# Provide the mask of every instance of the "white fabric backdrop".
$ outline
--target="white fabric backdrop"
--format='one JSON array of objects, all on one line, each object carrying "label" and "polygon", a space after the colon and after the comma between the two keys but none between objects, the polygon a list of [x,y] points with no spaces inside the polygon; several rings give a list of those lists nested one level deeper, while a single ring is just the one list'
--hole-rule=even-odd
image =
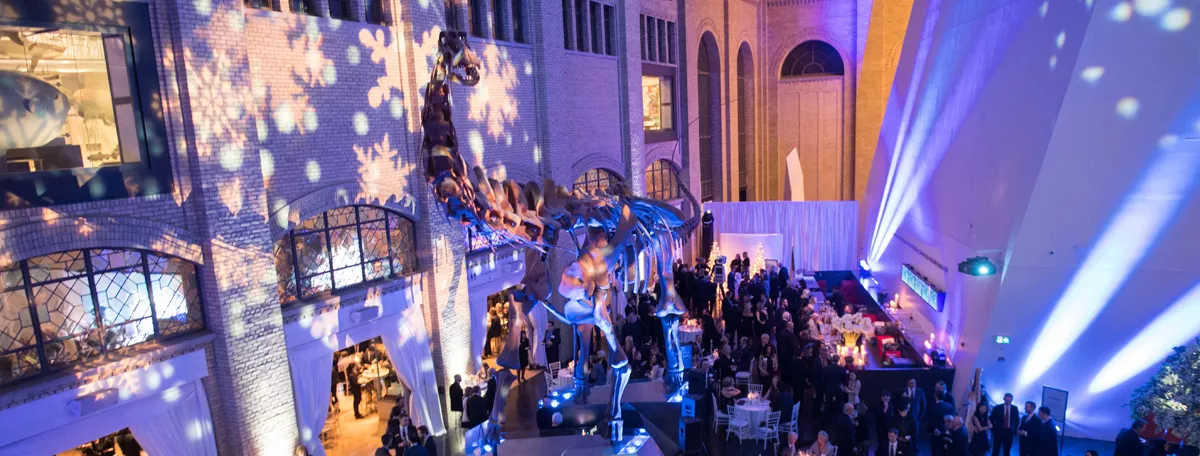
[{"label": "white fabric backdrop", "polygon": [[410,416],[416,426],[427,425],[432,435],[443,435],[446,431],[440,407],[441,404],[431,358],[431,344],[425,329],[425,321],[420,307],[410,302],[395,321],[395,327],[386,328],[382,334],[382,340],[399,378],[412,393],[409,397],[409,410]]},{"label": "white fabric backdrop", "polygon": [[537,304],[529,314],[532,327],[528,335],[531,342],[531,362],[541,366],[546,366],[546,352],[543,339],[549,317],[543,304]]},{"label": "white fabric backdrop", "polygon": [[479,296],[472,294],[469,298],[469,303],[471,319],[471,345],[470,349],[472,361],[475,365],[476,370],[482,369],[482,357],[487,339],[488,309],[487,295]]},{"label": "white fabric backdrop", "polygon": [[[179,393],[172,404],[153,417],[129,426],[130,430],[147,454],[158,456],[216,456],[217,452],[207,399],[202,383],[197,380],[189,384],[174,388]],[[329,375],[325,375],[327,384]]]},{"label": "white fabric backdrop", "polygon": [[783,240],[781,264],[788,266],[793,274],[797,271],[854,270],[857,263],[857,201],[822,201],[806,202],[772,201],[765,202],[705,203],[703,209],[712,211],[714,218],[714,234],[727,233],[746,233],[783,234]]},{"label": "white fabric backdrop", "polygon": [[722,232],[717,239],[723,256],[727,257],[727,263],[733,259],[736,254],[749,253],[753,260],[758,243],[762,242],[764,250],[764,260],[777,260],[782,263],[784,259],[783,250],[783,234],[753,234],[726,232]]},{"label": "white fabric backdrop", "polygon": [[293,385],[293,389],[301,442],[313,456],[324,456],[325,452],[319,436],[327,418],[330,398],[333,349],[318,341],[313,348],[290,351],[289,356]]}]

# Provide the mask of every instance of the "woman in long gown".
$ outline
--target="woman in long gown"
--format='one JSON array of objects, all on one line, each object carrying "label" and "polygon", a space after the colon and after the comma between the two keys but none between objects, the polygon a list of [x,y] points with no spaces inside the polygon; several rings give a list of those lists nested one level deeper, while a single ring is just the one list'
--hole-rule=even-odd
[{"label": "woman in long gown", "polygon": [[982,456],[988,452],[991,447],[989,440],[989,431],[991,428],[991,423],[989,417],[989,406],[985,403],[978,404],[976,412],[969,418],[968,425],[968,430],[970,434],[969,453],[973,456]]},{"label": "woman in long gown", "polygon": [[519,360],[518,381],[523,383],[525,379],[525,372],[529,364],[529,360],[530,342],[528,337],[526,331],[522,330],[521,332],[519,350]]}]

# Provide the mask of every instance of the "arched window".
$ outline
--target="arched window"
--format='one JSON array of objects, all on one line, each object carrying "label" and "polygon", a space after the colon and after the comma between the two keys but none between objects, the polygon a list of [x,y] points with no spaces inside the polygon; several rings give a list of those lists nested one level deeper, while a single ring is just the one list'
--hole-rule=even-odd
[{"label": "arched window", "polygon": [[719,143],[719,117],[718,95],[720,91],[719,76],[720,70],[715,41],[711,34],[706,33],[701,39],[697,56],[698,130],[699,134],[698,153],[701,182],[701,201],[711,201],[715,198],[714,162],[717,158],[713,145]]},{"label": "arched window", "polygon": [[835,48],[826,42],[813,40],[802,43],[789,52],[784,61],[781,72],[781,77],[800,76],[844,75],[844,68],[842,60]]},{"label": "arched window", "polygon": [[588,170],[576,179],[573,185],[573,189],[577,190],[581,190],[587,193],[591,193],[597,190],[607,190],[614,184],[622,181],[616,174],[608,170],[600,168],[594,168]]},{"label": "arched window", "polygon": [[413,222],[400,214],[386,209],[368,206],[347,206],[328,211],[306,220],[277,242],[275,256],[281,302],[286,303],[332,292],[369,281],[412,274],[417,270],[415,234]]},{"label": "arched window", "polygon": [[0,296],[0,385],[42,373],[60,369],[85,360],[125,353],[131,347],[150,341],[166,339],[203,329],[204,320],[196,265],[181,259],[144,251],[127,249],[91,249],[66,251],[33,258],[0,268],[4,289]]},{"label": "arched window", "polygon": [[653,162],[645,169],[645,194],[649,198],[666,201],[679,198],[679,186],[677,178],[677,169],[674,164],[666,160],[661,159]]},{"label": "arched window", "polygon": [[751,165],[750,157],[753,153],[753,93],[750,85],[753,80],[752,58],[748,44],[743,43],[738,53],[736,75],[737,75],[738,125],[739,185],[739,201],[748,201],[748,192],[749,172]]}]

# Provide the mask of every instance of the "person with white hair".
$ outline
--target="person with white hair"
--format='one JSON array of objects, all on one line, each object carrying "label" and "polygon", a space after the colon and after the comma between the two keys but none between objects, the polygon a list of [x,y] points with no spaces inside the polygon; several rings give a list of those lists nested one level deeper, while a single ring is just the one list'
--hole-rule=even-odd
[{"label": "person with white hair", "polygon": [[795,432],[789,432],[788,434],[786,446],[781,447],[780,456],[798,456],[802,453],[797,444],[798,434]]}]

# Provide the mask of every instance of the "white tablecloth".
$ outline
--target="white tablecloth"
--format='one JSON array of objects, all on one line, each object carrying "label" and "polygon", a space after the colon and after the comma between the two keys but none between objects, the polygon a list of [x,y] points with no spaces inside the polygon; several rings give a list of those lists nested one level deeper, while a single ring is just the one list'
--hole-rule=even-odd
[{"label": "white tablecloth", "polygon": [[749,403],[739,405],[735,405],[735,409],[739,414],[743,414],[745,416],[752,427],[757,427],[766,421],[768,415],[771,411],[769,403],[759,403],[755,404]]},{"label": "white tablecloth", "polygon": [[694,328],[680,327],[679,331],[680,343],[682,344],[693,343],[697,345],[701,344],[703,332],[701,328],[696,327]]}]

